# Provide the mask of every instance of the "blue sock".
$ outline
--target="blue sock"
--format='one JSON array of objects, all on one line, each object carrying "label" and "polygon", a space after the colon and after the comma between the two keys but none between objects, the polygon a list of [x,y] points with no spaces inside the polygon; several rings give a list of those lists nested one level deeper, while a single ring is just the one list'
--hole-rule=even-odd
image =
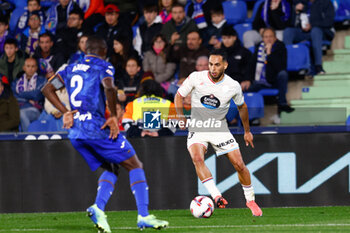
[{"label": "blue sock", "polygon": [[99,179],[98,184],[98,189],[96,198],[95,203],[100,209],[104,211],[106,205],[114,190],[114,186],[117,180],[117,176],[113,173],[108,171],[104,171],[106,172],[103,172]]},{"label": "blue sock", "polygon": [[145,176],[144,170],[141,168],[132,169],[129,173],[131,190],[134,195],[135,198],[138,211],[138,214],[144,217],[149,215],[148,210],[149,199],[148,192],[148,187]]}]

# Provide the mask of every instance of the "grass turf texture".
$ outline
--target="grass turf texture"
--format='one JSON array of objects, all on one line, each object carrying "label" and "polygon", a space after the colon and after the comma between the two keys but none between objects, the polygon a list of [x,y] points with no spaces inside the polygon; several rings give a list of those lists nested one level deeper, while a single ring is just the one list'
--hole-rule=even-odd
[{"label": "grass turf texture", "polygon": [[[240,232],[350,232],[350,206],[339,206],[335,207],[316,207],[294,208],[263,208],[263,217],[252,217],[249,209],[216,209],[213,214],[209,219],[196,219],[191,215],[189,210],[167,210],[151,211],[151,214],[155,214],[159,219],[163,219],[170,222],[170,226],[162,231],[165,232],[179,232],[183,233],[190,232],[213,233]],[[40,213],[18,214],[0,214],[0,232],[20,232],[35,233],[39,232],[52,233],[92,233],[97,232],[89,218],[82,212],[74,212],[72,213]],[[136,225],[137,211],[118,211],[116,212],[107,212],[109,223],[113,232],[140,232]],[[147,229],[142,232],[153,232],[156,230],[151,229]]]}]

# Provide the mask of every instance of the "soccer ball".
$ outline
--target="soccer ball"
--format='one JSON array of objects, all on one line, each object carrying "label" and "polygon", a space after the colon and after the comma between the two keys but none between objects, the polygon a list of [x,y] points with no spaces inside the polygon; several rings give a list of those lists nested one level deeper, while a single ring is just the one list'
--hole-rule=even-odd
[{"label": "soccer ball", "polygon": [[204,196],[196,196],[192,201],[190,205],[190,210],[193,216],[197,218],[209,218],[212,214],[214,210],[214,206],[213,202],[210,197]]}]

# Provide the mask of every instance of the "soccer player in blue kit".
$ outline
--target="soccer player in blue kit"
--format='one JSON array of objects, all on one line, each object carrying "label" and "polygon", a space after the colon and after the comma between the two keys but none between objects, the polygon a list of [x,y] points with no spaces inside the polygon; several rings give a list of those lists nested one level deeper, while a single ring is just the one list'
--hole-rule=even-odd
[{"label": "soccer player in blue kit", "polygon": [[[94,171],[100,167],[105,170],[100,177],[98,183],[98,189],[95,203],[87,209],[88,215],[98,229],[108,233],[111,232],[104,210],[107,203],[114,189],[114,186],[117,180],[117,174],[118,166],[120,165],[129,171],[130,185],[135,198],[138,211],[137,225],[140,229],[147,228],[152,228],[159,229],[168,226],[168,221],[158,220],[155,216],[148,213],[148,187],[142,165],[130,143],[119,132],[116,108],[117,94],[113,83],[114,69],[110,63],[103,60],[106,56],[107,46],[103,39],[95,36],[89,36],[86,46],[87,54],[81,63],[73,64],[67,66],[52,77],[42,90],[43,93],[54,106],[63,113],[63,127],[69,129],[68,136],[73,146],[82,156],[88,164],[91,170]],[[61,103],[56,94],[55,91],[65,86],[69,96],[72,111],[70,111]],[[104,117],[106,98],[111,115],[106,121]]]}]

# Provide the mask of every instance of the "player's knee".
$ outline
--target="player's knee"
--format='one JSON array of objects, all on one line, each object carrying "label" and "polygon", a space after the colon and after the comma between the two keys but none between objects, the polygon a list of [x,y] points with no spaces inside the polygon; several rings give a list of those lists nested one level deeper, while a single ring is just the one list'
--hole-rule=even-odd
[{"label": "player's knee", "polygon": [[200,153],[196,153],[192,155],[192,162],[195,164],[193,165],[204,164],[204,155],[203,157]]},{"label": "player's knee", "polygon": [[245,162],[238,162],[234,164],[235,171],[236,170],[239,174],[239,172],[243,172],[246,168],[245,164],[243,163]]}]

